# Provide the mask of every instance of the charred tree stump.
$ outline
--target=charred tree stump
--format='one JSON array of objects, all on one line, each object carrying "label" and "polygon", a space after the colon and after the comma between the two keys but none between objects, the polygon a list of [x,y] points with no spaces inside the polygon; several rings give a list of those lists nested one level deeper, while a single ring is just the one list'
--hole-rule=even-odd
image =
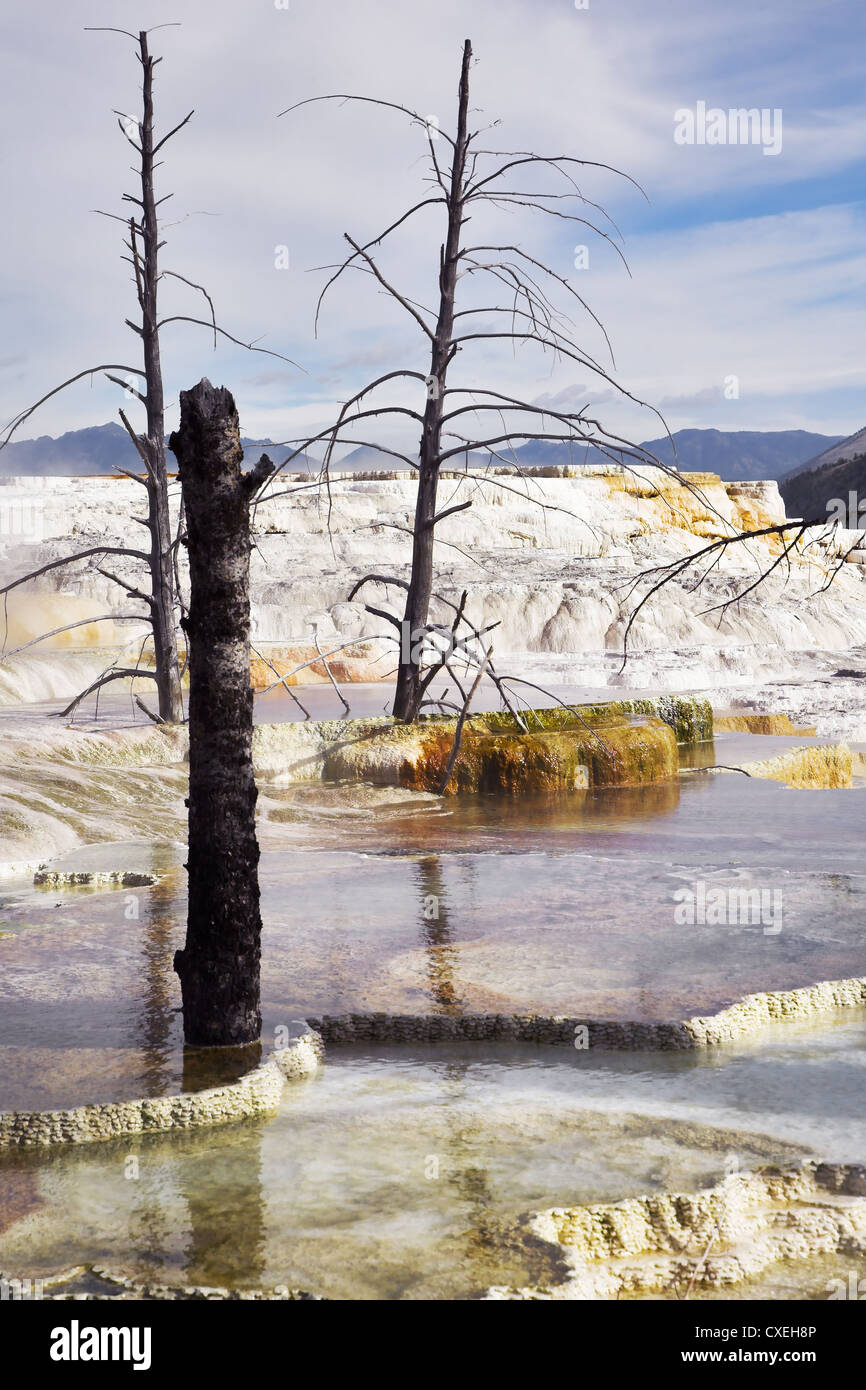
[{"label": "charred tree stump", "polygon": [[190,765],[187,935],[184,949],[175,953],[174,967],[181,980],[185,1041],[194,1045],[229,1046],[250,1043],[260,1037],[260,899],[258,879],[259,850],[255,827],[256,788],[252,763],[253,695],[250,681],[249,512],[252,495],[274,468],[265,455],[249,473],[243,474],[237,410],[231,393],[204,380],[181,396],[181,425],[168,442],[178,461],[187,519],[190,584],[190,613],[183,623],[189,646],[190,693],[189,702]]}]

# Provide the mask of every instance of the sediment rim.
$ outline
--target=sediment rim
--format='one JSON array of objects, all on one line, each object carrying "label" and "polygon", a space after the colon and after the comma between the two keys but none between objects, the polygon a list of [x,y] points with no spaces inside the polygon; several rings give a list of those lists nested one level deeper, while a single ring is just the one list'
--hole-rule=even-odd
[{"label": "sediment rim", "polygon": [[313,1075],[322,1060],[324,1047],[374,1042],[429,1043],[455,1041],[497,1041],[530,1042],[619,1051],[663,1050],[704,1051],[759,1034],[764,1027],[780,1021],[797,1021],[866,1006],[866,977],[854,977],[796,989],[752,994],[713,1015],[661,1022],[600,1020],[585,1017],[498,1014],[422,1015],[371,1013],[307,1018],[283,1047],[238,1081],[188,1094],[91,1105],[66,1110],[0,1112],[0,1149],[90,1142],[134,1134],[204,1128],[274,1113],[279,1105],[285,1081]]},{"label": "sediment rim", "polygon": [[207,1128],[274,1113],[278,1109],[285,1082],[314,1074],[322,1057],[322,1040],[304,1024],[300,1032],[239,1080],[230,1083],[180,1095],[95,1104],[65,1110],[45,1111],[20,1111],[0,1113],[0,1150],[108,1140],[127,1135]]},{"label": "sediment rim", "polygon": [[362,1013],[307,1018],[309,1024],[328,1046],[367,1042],[433,1042],[490,1040],[574,1045],[583,1048],[577,1029],[587,1029],[586,1046],[609,1050],[706,1050],[757,1034],[768,1025],[781,1021],[812,1018],[842,1010],[866,1006],[866,977],[854,977],[788,990],[750,994],[715,1014],[672,1021],[625,1021],[592,1019],[588,1016],[483,1014],[445,1015]]},{"label": "sediment rim", "polygon": [[[0,1280],[8,1284],[12,1299],[27,1301],[36,1296],[40,1301],[106,1301],[117,1302],[129,1300],[194,1301],[323,1301],[322,1295],[294,1287],[286,1283],[241,1289],[197,1284],[173,1284],[157,1283],[132,1277],[98,1264],[81,1264],[40,1278],[19,1277],[0,1270]],[[109,1293],[73,1290],[69,1287],[88,1279],[99,1281],[113,1290]],[[39,1290],[38,1295],[32,1292],[34,1284]]]}]

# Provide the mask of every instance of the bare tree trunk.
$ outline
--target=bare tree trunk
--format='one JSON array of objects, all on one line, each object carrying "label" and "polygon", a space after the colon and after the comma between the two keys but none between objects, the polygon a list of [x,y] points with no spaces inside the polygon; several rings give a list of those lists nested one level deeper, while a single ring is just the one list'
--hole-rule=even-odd
[{"label": "bare tree trunk", "polygon": [[[184,713],[176,625],[177,610],[182,607],[177,561],[179,535],[172,539],[166,464],[164,390],[160,350],[160,331],[170,323],[190,323],[210,330],[215,349],[219,335],[251,352],[260,352],[296,366],[285,356],[236,337],[218,324],[213,301],[205,286],[161,265],[162,238],[158,210],[171,194],[155,197],[155,170],[161,166],[164,147],[193,118],[193,110],[158,139],[154,129],[154,68],[163,60],[150,54],[147,30],[137,34],[112,26],[88,26],[94,30],[133,39],[142,70],[141,109],[136,117],[115,111],[122,134],[136,154],[139,185],[135,193],[123,193],[123,201],[135,209],[129,216],[97,210],[125,226],[124,259],[132,268],[140,322],[127,318],[125,323],[141,342],[142,360],[135,365],[113,362],[100,364],[75,373],[18,414],[0,432],[0,453],[34,412],[65,389],[99,371],[142,404],[146,414],[146,431],[138,433],[122,408],[118,412],[144,467],[144,475],[119,466],[119,472],[142,485],[147,495],[147,518],[132,518],[148,527],[148,550],[136,547],[89,547],[47,567],[53,568],[99,555],[123,555],[149,568],[149,592],[97,566],[99,572],[145,606],[154,646],[154,669],[116,664],[78,694],[58,716],[66,717],[88,696],[117,680],[152,680],[158,691],[158,717],[142,705],[143,712],[164,722],[181,722]],[[159,318],[159,286],[168,276],[205,298],[210,316],[206,319],[180,312]],[[0,587],[0,596],[46,571],[43,567]],[[116,619],[131,620],[131,615],[110,615]]]},{"label": "bare tree trunk", "polygon": [[185,1038],[188,1044],[229,1046],[249,1043],[260,1038],[260,918],[258,872],[259,850],[255,828],[256,789],[252,764],[253,697],[250,680],[249,606],[250,501],[256,489],[274,468],[265,455],[250,473],[242,474],[238,418],[232,393],[205,380],[180,395],[181,421],[169,444],[178,459],[187,519],[191,597],[189,615],[183,623],[190,649],[188,918],[185,948],[175,954],[174,967],[181,979]]},{"label": "bare tree trunk", "polygon": [[450,186],[447,199],[448,219],[446,242],[441,250],[439,281],[440,297],[438,318],[432,344],[428,389],[419,454],[419,477],[413,533],[412,567],[403,620],[400,657],[393,714],[408,723],[416,718],[423,695],[417,645],[428,618],[433,580],[434,523],[439,477],[442,421],[444,410],[447,369],[456,349],[452,343],[455,298],[464,207],[463,198],[466,160],[470,65],[472,53],[470,40],[465,40],[459,89],[458,124],[452,159]]},{"label": "bare tree trunk", "polygon": [[141,127],[141,211],[143,254],[139,265],[132,232],[133,254],[138,281],[142,316],[141,329],[146,387],[147,436],[145,445],[148,463],[148,523],[151,541],[150,556],[153,637],[159,713],[163,720],[175,723],[184,719],[174,609],[175,591],[172,561],[165,444],[164,396],[159,343],[158,294],[159,229],[154,188],[153,87],[154,60],[148,51],[147,32],[141,31],[139,38],[143,77],[143,111]]},{"label": "bare tree trunk", "polygon": [[[425,379],[413,364],[379,374],[344,402],[335,423],[304,441],[302,450],[326,440],[324,475],[338,444],[382,446],[355,433],[358,423],[396,415],[418,422],[422,432],[416,457],[390,447],[383,451],[418,470],[410,578],[373,572],[354,583],[349,602],[369,583],[404,591],[403,616],[366,603],[366,612],[391,624],[399,632],[400,650],[393,713],[411,723],[426,705],[441,706],[429,693],[432,680],[444,671],[466,697],[453,663],[456,643],[463,668],[480,668],[493,624],[477,629],[464,612],[466,595],[457,606],[441,593],[434,596],[455,614],[445,651],[437,639],[443,628],[429,624],[433,596],[435,528],[448,517],[473,505],[470,499],[436,510],[441,467],[456,467],[467,478],[471,450],[524,476],[515,447],[534,440],[593,448],[622,468],[651,464],[680,481],[682,477],[643,447],[607,430],[583,408],[559,409],[482,385],[452,385],[447,378],[455,354],[470,344],[490,342],[530,344],[556,361],[574,362],[614,395],[642,407],[647,405],[615,379],[611,344],[603,323],[565,276],[497,231],[480,231],[481,243],[463,235],[478,203],[502,213],[518,207],[578,225],[606,242],[628,267],[618,244],[619,232],[601,204],[584,196],[574,177],[584,166],[619,173],[613,166],[569,155],[485,148],[477,142],[484,130],[469,130],[469,97],[472,44],[464,41],[456,132],[432,131],[432,119],[398,102],[341,91],[299,101],[280,114],[288,115],[317,101],[372,103],[403,114],[413,127],[426,130],[431,159],[423,197],[363,243],[344,233],[351,252],[330,272],[317,303],[317,317],[325,296],[348,269],[364,269],[420,328],[430,349],[430,371]],[[447,229],[439,253],[437,310],[406,296],[382,274],[373,250],[435,205],[446,209]],[[610,371],[574,337],[571,320],[550,295],[566,294],[601,335],[611,363]],[[426,381],[428,397],[422,413],[404,404],[382,404],[379,390],[399,380]],[[461,277],[475,275],[496,290],[492,299],[456,307],[456,290]],[[490,474],[488,485],[521,494],[545,510],[570,512]],[[523,724],[488,656],[486,670],[519,727]],[[524,175],[541,173],[558,187],[536,191]],[[448,155],[440,163],[435,140],[441,134]]]}]

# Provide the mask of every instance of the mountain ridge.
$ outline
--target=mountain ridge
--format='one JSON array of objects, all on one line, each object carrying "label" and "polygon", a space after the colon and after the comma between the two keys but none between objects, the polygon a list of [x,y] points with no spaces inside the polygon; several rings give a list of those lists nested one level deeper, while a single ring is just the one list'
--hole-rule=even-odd
[{"label": "mountain ridge", "polygon": [[854,530],[866,525],[866,426],[831,446],[820,454],[793,469],[780,480],[779,487],[789,516],[818,521],[829,520],[843,520],[847,528]]},{"label": "mountain ridge", "polygon": [[[29,439],[11,441],[0,453],[0,476],[58,476],[109,475],[124,470],[141,473],[141,460],[126,430],[114,421],[67,432],[57,437],[44,435]],[[275,454],[273,461],[279,466],[292,451],[286,446],[276,445],[269,439],[255,439],[242,435],[241,442],[245,455],[256,449],[273,449]],[[297,461],[299,472],[307,459],[307,455],[300,455]],[[173,459],[169,455],[169,469],[174,472]]]},{"label": "mountain ridge", "polygon": [[[722,431],[715,429],[682,429],[673,434],[674,447],[667,436],[645,442],[642,446],[666,464],[682,471],[717,473],[724,481],[777,480],[803,471],[847,441],[844,435],[823,435],[802,430],[778,431]],[[10,442],[0,453],[0,475],[71,476],[140,470],[140,461],[126,431],[114,421],[52,437],[48,435]],[[587,445],[530,440],[502,458],[513,458],[523,466],[551,466],[603,462],[612,456]],[[360,445],[334,464],[334,471],[390,471],[404,467],[400,458]],[[245,451],[260,448],[274,450],[274,463],[281,464],[291,451],[286,445],[274,445],[271,440],[241,437]],[[319,463],[305,455],[298,455],[293,471],[315,470]],[[469,467],[483,467],[487,456],[470,452]]]}]

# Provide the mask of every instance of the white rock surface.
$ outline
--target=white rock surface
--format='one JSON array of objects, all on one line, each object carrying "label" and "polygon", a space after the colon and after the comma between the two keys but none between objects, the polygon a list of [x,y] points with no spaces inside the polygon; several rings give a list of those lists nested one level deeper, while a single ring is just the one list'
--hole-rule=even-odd
[{"label": "white rock surface", "polygon": [[[724,550],[698,589],[696,568],[660,590],[643,609],[631,633],[629,663],[620,675],[624,629],[638,599],[653,582],[647,571],[698,551],[727,534],[785,519],[775,482],[721,484],[713,475],[684,475],[681,483],[651,468],[629,473],[609,467],[465,478],[442,476],[440,506],[471,500],[472,507],[447,519],[437,530],[438,589],[452,600],[469,589],[468,615],[479,625],[498,623],[493,637],[498,665],[537,678],[597,687],[712,690],[722,706],[736,704],[734,693],[781,680],[796,686],[854,662],[832,656],[866,644],[866,573],[857,552],[840,562],[857,537],[839,531],[827,546],[815,535],[790,566],[783,561],[757,589],[725,612],[717,607],[749,584],[780,555],[779,539],[758,540]],[[407,576],[415,479],[407,474],[334,476],[329,495],[282,474],[271,486],[279,496],[258,506],[252,568],[254,642],[258,644],[309,644],[317,630],[327,650],[349,639],[381,637],[387,625],[365,611],[362,600],[400,613],[401,590],[372,584],[350,604],[351,586],[366,573]],[[102,543],[141,545],[142,529],[129,520],[141,507],[141,490],[131,480],[95,478],[0,479],[0,574],[6,580],[75,550]],[[76,693],[122,643],[137,651],[144,628],[117,620],[80,626],[0,665],[0,703],[57,698]],[[135,612],[135,605],[87,561],[48,574],[10,595],[7,651],[64,622]],[[133,563],[112,556],[105,566],[127,576],[135,572]],[[393,670],[392,648],[382,641],[382,676]],[[832,732],[857,736],[856,729],[834,727]],[[433,618],[445,622],[449,611],[441,606]]]}]

